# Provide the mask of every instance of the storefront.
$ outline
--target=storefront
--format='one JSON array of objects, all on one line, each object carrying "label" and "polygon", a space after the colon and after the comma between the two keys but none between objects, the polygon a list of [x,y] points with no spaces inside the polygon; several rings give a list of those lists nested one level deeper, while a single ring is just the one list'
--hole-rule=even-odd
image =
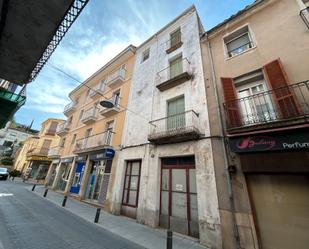
[{"label": "storefront", "polygon": [[32,156],[26,159],[29,161],[30,161],[30,163],[27,172],[28,170],[29,174],[28,177],[37,180],[44,180],[47,174],[49,167],[51,161],[46,157],[44,156]]},{"label": "storefront", "polygon": [[239,155],[242,170],[244,174],[248,191],[258,238],[260,244],[262,249],[275,248],[285,249],[292,248],[306,249],[309,243],[309,139],[309,132],[305,130],[294,130],[293,132],[273,133],[242,137],[230,138],[230,144],[231,150]]},{"label": "storefront", "polygon": [[69,178],[70,171],[74,157],[69,157],[67,158],[63,158],[61,159],[57,174],[56,179],[54,180],[58,181],[56,183],[55,190],[64,191],[65,191],[66,186]]},{"label": "storefront", "polygon": [[75,175],[74,173],[72,184],[70,189],[70,193],[75,194],[79,194],[81,184],[85,169],[86,164],[87,156],[77,156],[75,159],[76,168],[75,171]]},{"label": "storefront", "polygon": [[89,163],[88,167],[89,172],[86,184],[85,193],[85,200],[96,203],[103,204],[106,199],[111,171],[112,163],[112,159],[114,156],[114,150],[110,149],[105,149],[99,153],[89,155]]},{"label": "storefront", "polygon": [[56,176],[56,171],[57,167],[60,162],[60,159],[57,159],[53,160],[50,167],[51,167],[50,170],[50,175],[48,180],[47,178],[47,186],[50,187],[52,186]]}]

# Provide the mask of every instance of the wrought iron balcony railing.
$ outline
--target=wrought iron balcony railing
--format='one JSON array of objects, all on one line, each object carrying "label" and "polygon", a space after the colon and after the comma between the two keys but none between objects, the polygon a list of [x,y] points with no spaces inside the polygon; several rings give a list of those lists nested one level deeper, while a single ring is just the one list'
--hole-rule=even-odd
[{"label": "wrought iron balcony railing", "polygon": [[89,109],[84,112],[81,120],[82,120],[83,123],[88,124],[95,122],[97,118],[97,108],[95,107],[93,107]]},{"label": "wrought iron balcony railing", "polygon": [[28,151],[26,155],[29,157],[30,156],[38,155],[39,156],[47,156],[48,154],[49,148],[45,147],[41,147],[37,148],[34,148]]},{"label": "wrought iron balcony railing", "polygon": [[304,22],[308,29],[309,29],[309,7],[306,8],[300,11],[300,16]]},{"label": "wrought iron balcony railing", "polygon": [[282,87],[234,100],[229,102],[224,103],[227,125],[227,129],[249,127],[247,126],[264,125],[280,121],[294,120],[309,115],[309,80],[284,87]]},{"label": "wrought iron balcony railing", "polygon": [[55,147],[51,147],[48,152],[48,157],[60,157],[62,153],[63,149],[63,147],[61,146],[53,146]]},{"label": "wrought iron balcony railing", "polygon": [[72,103],[67,104],[64,109],[64,114],[69,116],[70,114],[76,110],[76,103],[74,102],[70,102]]},{"label": "wrought iron balcony railing", "polygon": [[194,110],[190,110],[185,112],[173,115],[168,116],[160,119],[154,120],[150,122],[150,132],[148,136],[148,140],[152,142],[160,144],[161,143],[165,143],[176,142],[194,139],[198,138],[200,134],[199,129],[199,116]]},{"label": "wrought iron balcony railing", "polygon": [[181,59],[181,57],[177,62],[175,59],[175,62],[171,62],[169,66],[163,69],[157,73],[156,82],[156,87],[161,91],[163,91],[170,88],[180,84],[192,78],[192,72],[191,65],[188,59],[186,58]]},{"label": "wrought iron balcony railing", "polygon": [[106,84],[109,85],[115,84],[121,82],[123,82],[125,79],[125,69],[123,68],[121,68],[119,69],[115,72],[107,77]]},{"label": "wrought iron balcony railing", "polygon": [[61,135],[65,135],[69,130],[70,123],[67,121],[64,122],[60,124],[58,124],[57,128],[56,133],[61,136]]},{"label": "wrought iron balcony railing", "polygon": [[77,153],[83,151],[87,151],[93,149],[99,148],[107,146],[111,146],[112,141],[112,137],[114,132],[108,130],[104,132],[84,138],[77,140],[75,146],[74,151]]}]

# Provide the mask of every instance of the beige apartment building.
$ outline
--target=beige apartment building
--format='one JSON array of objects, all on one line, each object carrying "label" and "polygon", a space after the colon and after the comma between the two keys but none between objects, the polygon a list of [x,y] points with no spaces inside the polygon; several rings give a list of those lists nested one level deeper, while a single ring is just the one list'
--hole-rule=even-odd
[{"label": "beige apartment building", "polygon": [[260,248],[267,249],[274,248],[283,249],[294,248],[303,249],[308,248],[309,242],[309,131],[308,117],[309,113],[309,27],[308,0],[258,0],[205,33],[201,40],[207,100],[210,119],[211,135],[220,138],[216,141],[212,140],[213,145],[221,229],[223,240],[222,248]]},{"label": "beige apartment building", "polygon": [[[116,168],[115,161],[121,146],[122,133],[129,93],[134,62],[135,47],[130,45],[85,81],[73,90],[69,95],[72,102],[65,107],[64,112],[68,119],[57,129],[57,133],[61,138],[60,144],[50,149],[48,156],[52,160],[50,170],[45,184],[55,190],[70,194],[80,199],[101,205],[104,205],[107,210],[109,207],[109,197],[111,194]],[[99,103],[104,100],[111,108],[104,107]]]},{"label": "beige apartment building", "polygon": [[60,137],[57,136],[56,133],[57,126],[65,121],[60,119],[49,118],[42,123],[42,127],[38,135],[34,135],[27,138],[24,143],[15,161],[14,168],[22,172],[26,177],[38,180],[44,180],[48,171],[50,164],[50,160],[47,156],[50,148],[58,144]]}]

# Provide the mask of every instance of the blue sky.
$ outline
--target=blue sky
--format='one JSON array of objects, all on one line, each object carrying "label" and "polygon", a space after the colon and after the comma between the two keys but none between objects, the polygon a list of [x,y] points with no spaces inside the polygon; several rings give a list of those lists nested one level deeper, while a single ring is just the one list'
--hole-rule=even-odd
[{"label": "blue sky", "polygon": [[[252,0],[160,0],[90,0],[84,10],[68,32],[56,50],[51,57],[48,63],[57,66],[69,74],[82,81],[91,75],[122,50],[130,44],[137,46],[193,4],[195,5],[205,30],[209,29],[254,1]],[[27,86],[27,102],[15,115],[16,121],[25,124],[29,124],[34,118],[34,128],[39,129],[42,122],[49,117],[60,118],[65,118],[62,112],[64,107],[69,101],[68,94],[79,84],[71,79],[46,64],[36,79]]]}]

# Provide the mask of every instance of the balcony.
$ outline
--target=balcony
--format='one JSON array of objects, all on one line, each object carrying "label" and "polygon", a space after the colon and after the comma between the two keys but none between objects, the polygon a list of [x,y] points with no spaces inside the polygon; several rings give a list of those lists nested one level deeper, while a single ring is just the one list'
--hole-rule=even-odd
[{"label": "balcony", "polygon": [[85,153],[91,151],[95,151],[100,150],[107,147],[111,147],[112,138],[113,132],[108,130],[102,133],[94,135],[81,139],[77,140],[74,149],[74,153],[78,154]]},{"label": "balcony", "polygon": [[307,27],[309,30],[309,7],[306,8],[300,11],[300,16]]},{"label": "balcony", "polygon": [[179,32],[175,32],[173,36],[174,37],[170,37],[172,38],[166,42],[167,48],[166,50],[165,50],[167,54],[171,53],[181,47],[183,43],[181,37],[182,35],[180,31]]},{"label": "balcony", "polygon": [[96,99],[101,96],[103,95],[104,87],[104,83],[100,83],[100,84],[94,87],[92,91],[91,89],[89,96],[93,99]]},{"label": "balcony", "polygon": [[106,81],[106,84],[110,86],[120,84],[118,83],[123,83],[125,79],[125,69],[121,68],[119,69],[115,72],[113,74],[109,75]]},{"label": "balcony", "polygon": [[83,123],[87,125],[90,124],[94,123],[97,119],[96,115],[97,113],[97,108],[95,107],[93,107],[84,112],[81,120]]},{"label": "balcony", "polygon": [[164,91],[171,88],[183,83],[184,82],[190,80],[192,77],[192,72],[190,63],[187,58],[185,58],[180,60],[175,64],[164,69],[157,73],[156,82],[156,86],[160,91]]},{"label": "balcony", "polygon": [[69,124],[66,120],[66,122],[59,124],[58,124],[56,132],[57,135],[62,136],[66,135],[69,131],[70,122]]},{"label": "balcony", "polygon": [[226,118],[226,124],[228,132],[231,133],[272,128],[294,125],[308,122],[309,110],[309,81],[302,82],[264,92],[224,103],[224,107]]},{"label": "balcony", "polygon": [[115,96],[109,99],[109,100],[114,103],[114,107],[110,108],[106,108],[102,107],[100,110],[100,114],[105,117],[109,117],[114,115],[118,113],[119,113],[120,110],[119,105],[119,96],[116,100]]},{"label": "balcony", "polygon": [[59,158],[61,156],[63,149],[63,147],[59,146],[54,146],[56,147],[51,147],[48,152],[48,157],[51,158]]},{"label": "balcony", "polygon": [[47,156],[48,154],[49,148],[43,147],[39,147],[41,148],[33,148],[27,151],[29,152],[26,153],[27,159],[28,160],[34,159],[34,157],[40,157],[45,158],[45,156],[47,160]]},{"label": "balcony", "polygon": [[148,140],[156,144],[163,144],[179,142],[197,139],[200,135],[199,126],[199,121],[198,114],[192,110],[182,113],[173,115],[152,121],[150,123],[150,132],[148,136]]},{"label": "balcony", "polygon": [[64,115],[68,116],[67,117],[73,114],[76,109],[76,103],[74,102],[73,102],[69,103],[69,104],[65,106],[64,111]]}]

